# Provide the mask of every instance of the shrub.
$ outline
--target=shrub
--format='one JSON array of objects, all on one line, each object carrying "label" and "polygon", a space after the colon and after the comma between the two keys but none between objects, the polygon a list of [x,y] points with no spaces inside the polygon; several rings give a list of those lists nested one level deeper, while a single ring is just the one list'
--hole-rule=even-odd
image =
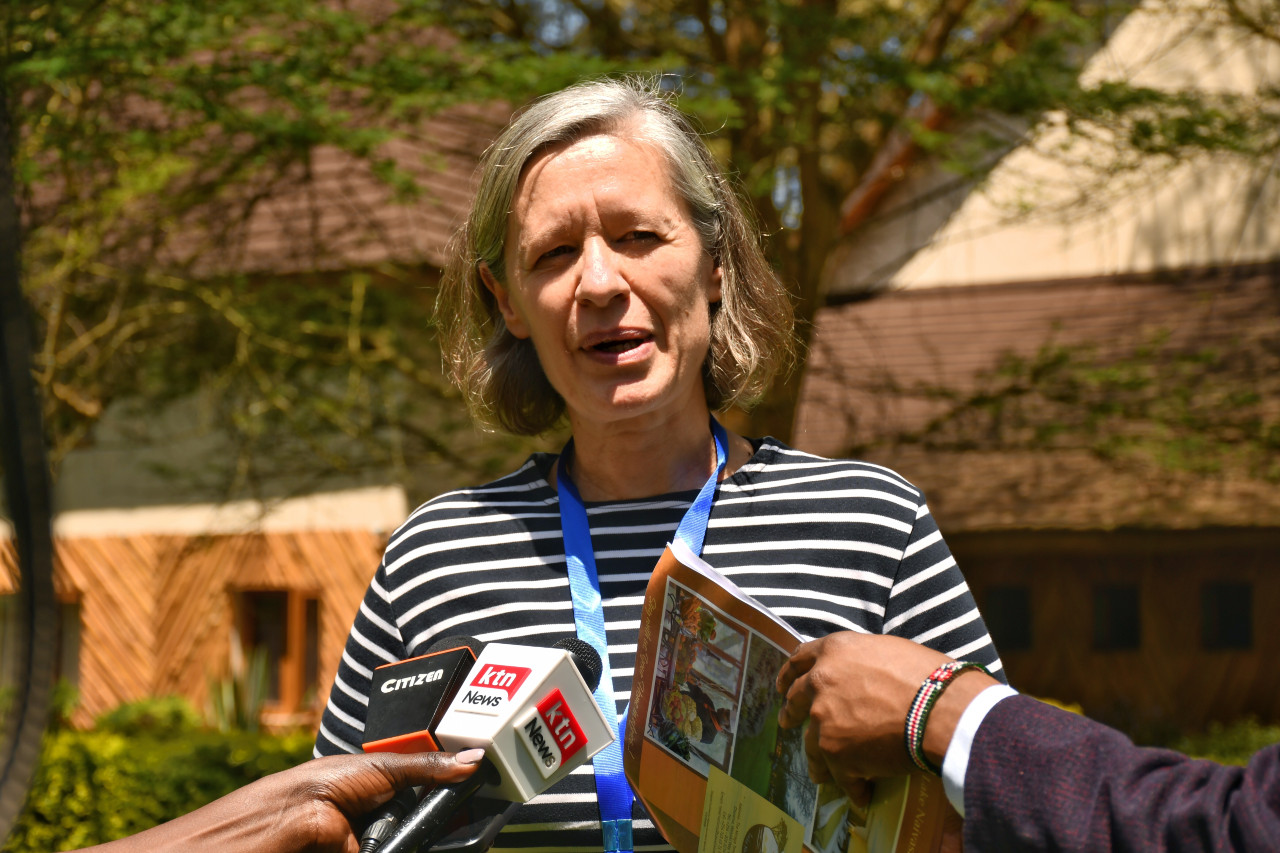
[{"label": "shrub", "polygon": [[45,737],[42,759],[24,809],[2,850],[6,853],[65,850],[101,843],[130,835],[193,810],[263,776],[289,768],[310,758],[313,738],[308,732],[279,736],[242,732],[226,734],[199,729],[195,712],[183,700],[165,699],[128,704],[104,716],[97,731],[50,731]]},{"label": "shrub", "polygon": [[1198,758],[1206,758],[1222,763],[1243,765],[1248,763],[1253,754],[1264,747],[1280,742],[1280,726],[1259,724],[1256,720],[1247,719],[1226,724],[1213,723],[1205,733],[1183,736],[1170,743],[1171,748]]},{"label": "shrub", "polygon": [[197,730],[201,723],[201,717],[185,698],[177,696],[146,699],[123,704],[97,718],[94,729],[99,732],[109,732],[129,736],[148,735],[155,738],[170,737],[183,733]]}]

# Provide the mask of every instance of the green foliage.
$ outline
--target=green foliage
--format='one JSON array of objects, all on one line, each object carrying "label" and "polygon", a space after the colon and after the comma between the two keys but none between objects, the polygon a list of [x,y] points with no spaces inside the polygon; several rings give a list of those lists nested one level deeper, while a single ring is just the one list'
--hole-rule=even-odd
[{"label": "green foliage", "polygon": [[[454,395],[441,378],[430,323],[430,275],[406,268],[325,272],[342,266],[320,245],[252,278],[239,260],[247,238],[244,228],[265,204],[308,185],[318,150],[342,151],[401,202],[424,194],[420,165],[389,157],[388,143],[418,131],[421,119],[461,103],[491,101],[496,95],[465,51],[455,50],[414,2],[383,10],[291,0],[265,5],[244,0],[142,3],[136,0],[16,0],[0,16],[0,83],[17,119],[15,168],[24,220],[24,283],[40,321],[36,366],[55,463],[85,440],[96,421],[112,403],[128,402],[144,413],[199,390],[208,430],[227,436],[228,445],[209,455],[208,471],[185,472],[225,494],[249,492],[281,475],[306,473],[315,489],[325,478],[443,463],[475,479],[496,451],[460,455],[449,448],[461,422]],[[147,432],[142,418],[133,442],[164,440]]]},{"label": "green foliage", "polygon": [[[1117,83],[1082,91],[1076,72],[1125,8],[1044,0],[1015,5],[992,0],[955,3],[636,0],[604,3],[547,3],[540,0],[404,0],[395,4],[163,0],[13,0],[0,20],[0,81],[19,118],[16,170],[24,216],[26,285],[41,321],[36,374],[45,395],[55,460],[81,444],[108,405],[131,397],[142,411],[200,388],[213,397],[215,424],[233,438],[224,458],[229,491],[271,479],[279,470],[346,473],[442,463],[471,477],[490,470],[508,448],[465,454],[452,449],[465,427],[455,396],[441,377],[429,319],[431,274],[397,261],[355,271],[321,244],[266,271],[240,265],[248,223],[276,197],[312,186],[320,151],[342,151],[400,202],[431,200],[431,175],[390,154],[390,143],[421,134],[422,120],[460,105],[509,104],[609,71],[658,71],[711,133],[711,143],[751,197],[770,255],[793,291],[804,331],[825,297],[822,266],[839,238],[841,204],[887,144],[901,136],[968,177],[978,177],[1021,130],[955,136],[967,118],[993,112],[1030,122],[1055,109],[1077,133],[1107,138],[1138,156],[1178,157],[1205,150],[1247,155],[1276,150],[1277,101],[1163,92]],[[781,414],[751,431],[788,435],[792,401],[761,407]],[[923,105],[951,118],[942,128],[920,118]],[[1271,19],[1234,21],[1246,30],[1271,33]],[[385,257],[403,257],[401,246],[386,246]]]},{"label": "green foliage", "polygon": [[[292,767],[310,758],[311,735],[301,733],[280,737],[242,733],[226,735],[193,728],[191,708],[180,709],[180,700],[156,700],[123,708],[106,716],[113,721],[107,728],[89,732],[61,731],[46,734],[42,759],[24,810],[2,850],[9,853],[74,849],[127,836],[186,813],[266,775]],[[144,731],[147,719],[159,721],[159,731]]]},{"label": "green foliage", "polygon": [[[1061,128],[1071,140],[1089,139],[1095,148],[1069,159],[1074,171],[1097,170],[1079,185],[1105,184],[1118,170],[1212,153],[1270,157],[1280,148],[1280,100],[1271,89],[1252,96],[1161,90],[1115,78],[1100,86],[1081,86],[1080,69],[1136,4],[1086,4],[1048,0],[1014,3],[963,0],[959,3],[873,2],[798,3],[787,0],[727,0],[716,3],[651,0],[597,4],[506,0],[426,0],[425,5],[473,51],[509,60],[569,56],[609,63],[620,69],[660,68],[683,104],[710,132],[712,145],[749,195],[766,236],[766,249],[793,293],[803,338],[826,296],[823,266],[841,235],[842,204],[856,188],[890,186],[917,157],[927,154],[970,181],[980,179],[1009,147],[1031,139],[1054,139]],[[1190,13],[1183,39],[1222,35],[1224,44],[1248,31],[1267,39],[1277,37],[1272,17],[1246,21],[1231,2],[1229,16],[1212,7]],[[788,435],[796,396],[778,387],[749,426],[750,431]],[[1083,208],[1100,202],[1095,186],[1053,206]],[[1188,7],[1171,2],[1146,5],[1155,20]],[[880,154],[888,172],[865,184]],[[536,87],[543,92],[560,84],[543,78]]]},{"label": "green foliage", "polygon": [[64,729],[70,727],[72,714],[79,703],[79,692],[68,680],[62,679],[54,685],[50,701],[50,713],[49,726],[54,729]]},{"label": "green foliage", "polygon": [[1237,93],[1206,93],[1170,92],[1109,82],[1075,94],[1071,107],[1098,123],[1117,127],[1125,134],[1127,143],[1139,154],[1176,158],[1208,152],[1224,152],[1256,157],[1280,147],[1280,102]]},{"label": "green foliage", "polygon": [[95,723],[95,731],[102,733],[113,733],[128,737],[146,736],[155,739],[173,738],[198,729],[201,723],[200,716],[185,698],[178,696],[167,696],[144,699],[124,704],[98,717]]},{"label": "green foliage", "polygon": [[1280,396],[1276,367],[1280,354],[1271,338],[1230,340],[1215,347],[1180,347],[1171,343],[1168,333],[1160,333],[1128,352],[1105,352],[1096,345],[1047,343],[1029,358],[1006,352],[996,370],[980,375],[975,390],[963,394],[938,385],[908,389],[880,389],[886,393],[908,393],[942,403],[946,410],[917,433],[899,437],[897,441],[948,450],[1086,450],[1112,463],[1138,462],[1201,475],[1235,473],[1272,482],[1280,481],[1280,415],[1269,402]]},{"label": "green foliage", "polygon": [[[1189,733],[1176,731],[1168,721],[1146,719],[1130,714],[1127,720],[1109,720],[1110,724],[1119,728],[1140,745],[1156,746],[1173,750],[1195,758],[1206,759],[1225,764],[1244,765],[1261,749],[1280,742],[1280,725],[1265,725],[1250,717],[1228,723],[1212,723],[1205,731]],[[1080,705],[1043,698],[1039,700],[1076,714],[1083,713]]]},{"label": "green foliage", "polygon": [[1075,714],[1083,714],[1082,706],[1077,703],[1067,702],[1051,698],[1041,697],[1035,697],[1040,701],[1062,710],[1068,711]]},{"label": "green foliage", "polygon": [[219,679],[210,678],[208,686],[210,723],[220,731],[225,733],[235,731],[258,732],[261,715],[268,698],[268,677],[266,649],[262,648],[253,649],[247,658],[240,652],[238,637],[233,635],[231,670],[226,677]]},{"label": "green foliage", "polygon": [[1247,764],[1255,752],[1263,748],[1280,742],[1280,725],[1264,725],[1255,720],[1248,719],[1226,724],[1213,723],[1207,732],[1182,736],[1170,742],[1169,747],[1197,758],[1205,758],[1222,763],[1241,765]]}]

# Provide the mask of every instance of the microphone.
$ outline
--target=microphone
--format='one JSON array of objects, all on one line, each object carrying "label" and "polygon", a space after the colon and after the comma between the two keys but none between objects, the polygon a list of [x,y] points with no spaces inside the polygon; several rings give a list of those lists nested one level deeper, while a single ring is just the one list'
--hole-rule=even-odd
[{"label": "microphone", "polygon": [[484,646],[479,640],[465,636],[450,636],[433,643],[424,655],[378,667],[374,671],[362,745],[365,752],[387,752],[408,753],[441,750],[432,733],[457,693]]},{"label": "microphone", "polygon": [[[432,733],[455,696],[483,647],[482,642],[466,636],[450,636],[433,643],[424,655],[378,667],[373,675],[362,746],[365,752],[388,752],[407,753],[440,750]],[[370,822],[360,836],[360,853],[374,853],[392,833],[406,814],[418,804],[422,789],[418,786],[412,786],[401,791],[372,815]]]},{"label": "microphone", "polygon": [[459,784],[439,786],[428,792],[382,847],[380,853],[410,853],[435,841],[451,815],[476,793],[516,803],[527,802],[603,749],[615,738],[592,696],[603,668],[599,657],[591,646],[575,637],[557,642],[553,648],[538,648],[492,643],[485,646],[465,682],[435,729],[436,737],[446,751],[483,747],[487,755],[479,770]]}]

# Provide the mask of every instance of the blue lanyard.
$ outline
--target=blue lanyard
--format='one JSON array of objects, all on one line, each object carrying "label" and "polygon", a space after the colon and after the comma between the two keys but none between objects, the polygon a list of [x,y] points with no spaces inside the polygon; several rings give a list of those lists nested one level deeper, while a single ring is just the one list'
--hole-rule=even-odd
[{"label": "blue lanyard", "polygon": [[[604,615],[587,514],[580,496],[567,471],[573,448],[571,439],[562,452],[557,467],[557,479],[564,546],[577,635],[592,646],[600,656],[604,668],[594,696],[616,739],[592,759],[605,852],[632,851],[632,793],[623,771],[622,745],[606,640]],[[727,460],[727,432],[712,417],[710,423],[716,449],[717,466],[682,519],[675,534],[696,554],[701,553],[714,494]]]}]

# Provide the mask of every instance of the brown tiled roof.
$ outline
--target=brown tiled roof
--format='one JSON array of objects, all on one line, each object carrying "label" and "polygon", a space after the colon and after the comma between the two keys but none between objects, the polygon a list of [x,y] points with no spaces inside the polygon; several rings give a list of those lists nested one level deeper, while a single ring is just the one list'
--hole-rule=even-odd
[{"label": "brown tiled roof", "polygon": [[1280,484],[1232,474],[1203,475],[1135,462],[1120,464],[1085,451],[961,451],[899,446],[873,449],[862,457],[895,469],[924,491],[932,512],[944,532],[1036,529],[1045,530],[1111,530],[1122,528],[1186,530],[1210,527],[1280,527]]},{"label": "brown tiled roof", "polygon": [[[315,148],[308,170],[297,169],[270,184],[237,187],[233,197],[192,213],[184,227],[189,231],[173,242],[173,260],[198,274],[288,272],[366,268],[385,263],[442,266],[445,245],[467,211],[472,195],[475,168],[479,157],[511,113],[508,106],[458,108],[431,118],[411,133],[387,143],[381,151],[414,178],[421,194],[409,201],[396,201],[390,188],[373,174],[368,164],[335,147]],[[230,216],[236,227],[219,236],[216,230],[225,226],[229,212],[255,198],[249,217]]]},{"label": "brown tiled roof", "polygon": [[[1103,457],[1082,448],[1042,450],[977,443],[972,447],[940,446],[918,439],[928,423],[953,406],[938,391],[961,397],[972,394],[1008,353],[1030,359],[1045,345],[1088,346],[1100,359],[1128,353],[1162,335],[1163,345],[1195,352],[1254,346],[1256,358],[1275,360],[1280,354],[1280,263],[1243,268],[1190,271],[1153,276],[910,290],[827,308],[820,315],[804,382],[795,437],[796,446],[828,455],[860,455],[899,470],[926,490],[936,513],[957,529],[1048,527],[1083,529],[1127,526],[1280,525],[1280,487],[1247,472],[1227,470],[1204,475]],[[1260,389],[1273,417],[1280,405],[1273,389]],[[1255,361],[1252,375],[1269,375],[1267,366]]]},{"label": "brown tiled roof", "polygon": [[[250,177],[227,184],[196,172],[186,176],[199,193],[199,203],[174,213],[164,210],[164,199],[138,198],[104,237],[99,258],[109,265],[141,265],[147,268],[206,278],[231,273],[288,273],[367,268],[387,263],[441,267],[445,245],[469,208],[477,160],[511,115],[511,105],[498,103],[454,107],[396,135],[375,153],[412,177],[420,192],[412,199],[397,199],[388,184],[376,176],[368,162],[334,146],[313,147],[306,163],[262,167]],[[81,215],[54,169],[46,181],[30,188],[23,215],[29,226],[60,226],[58,217]],[[130,120],[161,129],[168,120],[155,105],[135,102]],[[202,144],[234,148],[236,141],[209,137]],[[91,178],[85,178],[85,195],[99,190]],[[179,195],[184,188],[174,186],[167,191]]]}]

